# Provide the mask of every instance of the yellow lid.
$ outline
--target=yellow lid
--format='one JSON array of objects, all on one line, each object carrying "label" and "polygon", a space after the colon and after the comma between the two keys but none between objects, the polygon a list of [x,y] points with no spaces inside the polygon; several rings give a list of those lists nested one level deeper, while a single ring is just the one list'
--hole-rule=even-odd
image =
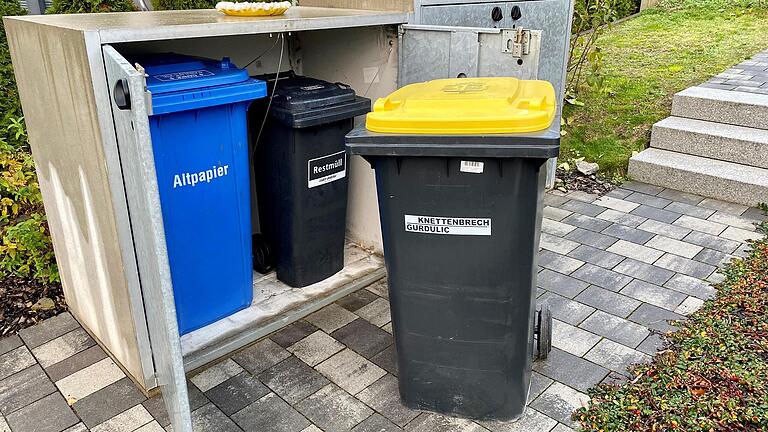
[{"label": "yellow lid", "polygon": [[530,132],[547,129],[552,122],[556,111],[554,87],[548,82],[505,77],[501,78],[466,78],[437,80],[405,86],[386,97],[377,100],[372,111],[367,116],[367,130],[381,133],[457,135],[462,134],[496,134]]}]

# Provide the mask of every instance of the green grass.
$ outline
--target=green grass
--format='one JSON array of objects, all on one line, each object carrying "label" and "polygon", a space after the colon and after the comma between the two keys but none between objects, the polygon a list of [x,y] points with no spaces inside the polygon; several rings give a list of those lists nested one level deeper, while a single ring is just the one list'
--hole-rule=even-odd
[{"label": "green grass", "polygon": [[[651,363],[637,366],[632,371],[635,378],[619,386],[601,385],[590,391],[591,401],[589,406],[574,413],[574,419],[579,421],[585,431],[613,432],[682,431],[768,431],[768,239],[763,239],[752,244],[752,249],[746,258],[732,261],[724,271],[725,280],[716,287],[717,295],[681,324],[679,331],[669,334],[670,346],[656,355]],[[766,222],[761,229],[768,230]]]},{"label": "green grass", "polygon": [[669,116],[673,94],[706,79],[768,47],[768,10],[764,7],[749,7],[733,1],[721,0],[678,0],[646,11],[637,17],[606,30],[596,44],[605,54],[603,72],[606,84],[603,91],[581,91],[577,98],[585,103],[585,107],[565,106],[565,117],[572,117],[573,121],[562,141],[561,157],[565,160],[579,156],[599,163],[603,174],[625,174],[628,161],[634,151],[639,151],[648,146],[652,124]]}]

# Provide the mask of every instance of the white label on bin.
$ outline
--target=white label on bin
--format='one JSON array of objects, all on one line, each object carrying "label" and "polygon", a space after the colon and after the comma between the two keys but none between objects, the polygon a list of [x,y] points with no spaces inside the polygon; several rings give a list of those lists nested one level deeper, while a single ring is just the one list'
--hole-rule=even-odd
[{"label": "white label on bin", "polygon": [[474,161],[466,161],[462,160],[460,164],[460,171],[470,173],[483,173],[484,169],[484,162]]},{"label": "white label on bin", "polygon": [[173,180],[173,189],[184,187],[194,187],[200,183],[210,183],[218,179],[229,175],[229,165],[224,165],[220,166],[212,166],[211,169],[202,170],[198,172],[187,172],[175,174]]},{"label": "white label on bin", "polygon": [[341,151],[336,153],[309,160],[308,163],[308,188],[313,188],[342,179],[346,177],[346,151]]},{"label": "white label on bin", "polygon": [[404,216],[406,232],[447,235],[460,235],[491,236],[491,218],[471,218],[449,217],[409,215]]},{"label": "white label on bin", "polygon": [[195,70],[193,71],[189,71],[177,72],[162,74],[154,75],[154,78],[162,82],[167,82],[191,79],[209,76],[213,76],[215,74],[207,70]]}]

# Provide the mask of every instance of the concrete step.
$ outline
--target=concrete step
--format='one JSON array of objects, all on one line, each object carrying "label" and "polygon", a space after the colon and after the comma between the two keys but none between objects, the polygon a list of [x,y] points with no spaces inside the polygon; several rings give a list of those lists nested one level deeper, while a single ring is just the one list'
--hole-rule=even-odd
[{"label": "concrete step", "polygon": [[768,95],[755,94],[736,91],[715,89],[695,86],[682,91],[676,94],[673,99],[672,112],[673,116],[741,126],[762,129],[768,129]]},{"label": "concrete step", "polygon": [[729,162],[653,148],[649,148],[631,158],[629,164],[629,176],[634,180],[695,194],[750,206],[754,206],[761,202],[768,201],[768,169],[741,165]]},{"label": "concrete step", "polygon": [[654,125],[651,139],[651,147],[668,150],[680,153],[688,154],[762,168],[768,168],[768,130],[752,128],[678,117],[669,117],[659,122]]}]

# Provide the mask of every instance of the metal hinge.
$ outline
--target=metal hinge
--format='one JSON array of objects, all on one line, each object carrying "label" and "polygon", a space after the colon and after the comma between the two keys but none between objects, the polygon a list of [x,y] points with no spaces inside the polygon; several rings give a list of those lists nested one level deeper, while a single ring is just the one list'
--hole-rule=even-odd
[{"label": "metal hinge", "polygon": [[503,43],[502,46],[502,52],[512,54],[513,57],[521,58],[525,55],[531,54],[530,53],[531,30],[520,28],[518,29],[510,29],[502,30]]}]

